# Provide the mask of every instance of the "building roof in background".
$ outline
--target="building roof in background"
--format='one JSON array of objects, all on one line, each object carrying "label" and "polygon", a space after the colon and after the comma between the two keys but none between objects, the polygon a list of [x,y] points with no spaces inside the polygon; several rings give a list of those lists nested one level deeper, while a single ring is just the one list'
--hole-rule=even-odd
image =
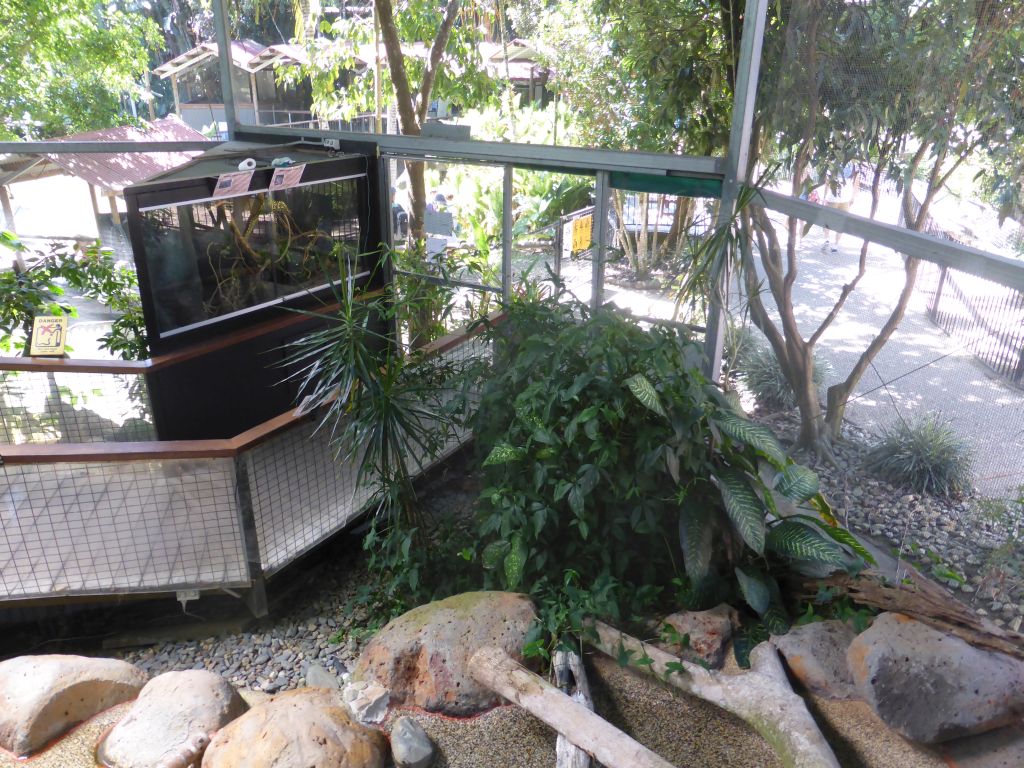
[{"label": "building roof in background", "polygon": [[[130,152],[126,153],[69,153],[41,155],[14,155],[0,156],[0,184],[7,184],[27,175],[38,178],[62,173],[83,179],[105,194],[118,193],[126,186],[137,183],[180,166],[195,157],[199,152]],[[208,138],[187,125],[176,116],[172,115],[152,122],[143,121],[137,126],[122,126],[63,137],[54,141],[130,141],[141,142],[164,141],[204,141]]]},{"label": "building roof in background", "polygon": [[[254,73],[271,66],[303,64],[308,62],[308,58],[301,46],[285,43],[266,46],[251,40],[231,41],[231,57],[233,65],[246,72]],[[201,44],[160,65],[152,71],[163,79],[194,68],[218,56],[218,43],[210,41]]]}]

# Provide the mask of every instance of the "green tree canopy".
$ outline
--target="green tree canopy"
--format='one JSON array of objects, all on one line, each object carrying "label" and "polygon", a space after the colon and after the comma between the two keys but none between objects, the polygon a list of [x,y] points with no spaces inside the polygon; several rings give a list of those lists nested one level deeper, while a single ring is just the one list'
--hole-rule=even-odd
[{"label": "green tree canopy", "polygon": [[111,126],[121,121],[121,96],[140,91],[140,81],[148,67],[148,49],[159,45],[159,30],[152,21],[139,14],[89,0],[66,0],[56,3],[39,0],[0,0],[0,129],[0,135],[6,138],[45,138]]}]

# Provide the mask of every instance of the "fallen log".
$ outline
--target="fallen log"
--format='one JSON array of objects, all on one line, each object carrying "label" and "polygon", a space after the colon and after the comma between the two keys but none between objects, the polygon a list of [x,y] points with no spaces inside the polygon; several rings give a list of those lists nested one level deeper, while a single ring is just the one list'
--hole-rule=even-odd
[{"label": "fallen log", "polygon": [[943,588],[912,570],[908,570],[907,576],[903,583],[891,584],[878,574],[865,572],[857,576],[837,575],[804,583],[804,596],[814,597],[823,585],[848,596],[857,603],[906,615],[960,638],[974,646],[1007,654],[1024,659],[1024,635],[1002,628],[983,618],[957,600]]},{"label": "fallen log", "polygon": [[[592,711],[594,708],[585,671],[581,657],[575,652],[559,650],[554,653],[552,660],[552,667],[557,685],[574,701]],[[591,763],[590,756],[583,750],[574,744],[563,734],[559,732],[556,743],[556,768],[590,768]]]},{"label": "fallen log", "polygon": [[469,670],[475,680],[528,711],[609,768],[674,768],[671,764],[560,691],[542,678],[526,669],[499,648],[485,647],[475,652],[469,661]]},{"label": "fallen log", "polygon": [[750,652],[751,670],[743,674],[729,676],[682,660],[598,621],[592,621],[584,633],[584,639],[612,658],[620,658],[622,651],[631,652],[634,659],[642,659],[643,663],[635,666],[690,694],[713,703],[743,719],[771,745],[786,768],[839,768],[835,756],[801,697],[792,690],[775,648],[769,642],[761,643]]}]

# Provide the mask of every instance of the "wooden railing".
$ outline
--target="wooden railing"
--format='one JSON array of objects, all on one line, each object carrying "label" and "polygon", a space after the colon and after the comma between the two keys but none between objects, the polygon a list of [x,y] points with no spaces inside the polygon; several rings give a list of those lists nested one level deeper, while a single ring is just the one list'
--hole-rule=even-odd
[{"label": "wooden railing", "polygon": [[[0,462],[7,464],[29,464],[142,461],[234,457],[307,418],[308,414],[301,405],[270,419],[231,438],[175,441],[158,441],[28,444],[0,444]],[[166,367],[227,346],[221,339],[176,353],[144,361],[92,361],[54,360],[34,358],[0,358],[0,370],[56,371],[89,373],[136,374]],[[441,337],[427,345],[423,350],[426,355],[440,355],[455,348],[484,329],[481,324],[471,330],[461,329]],[[234,342],[267,332],[268,323],[257,329],[249,329],[231,337]],[[295,318],[284,318],[272,324],[275,329],[308,319],[298,314]],[[488,323],[498,323],[504,317],[502,311],[488,315]],[[319,311],[326,312],[336,309],[335,305]]]}]

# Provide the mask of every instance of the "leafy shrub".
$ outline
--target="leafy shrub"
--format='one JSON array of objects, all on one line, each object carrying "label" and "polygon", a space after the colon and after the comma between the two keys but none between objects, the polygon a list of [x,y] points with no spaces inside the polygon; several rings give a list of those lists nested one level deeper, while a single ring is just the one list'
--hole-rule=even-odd
[{"label": "leafy shrub", "polygon": [[730,320],[725,328],[722,357],[725,376],[730,377],[738,375],[753,349],[759,342],[754,330],[751,326],[734,322]]},{"label": "leafy shrub", "polygon": [[[788,410],[796,407],[797,403],[793,390],[785,376],[773,349],[768,344],[755,337],[747,339],[744,345],[741,337],[737,346],[740,352],[736,359],[735,365],[741,379],[754,396],[761,407],[770,410]],[[813,378],[815,385],[821,390],[829,366],[815,355]]]},{"label": "leafy shrub", "polygon": [[294,367],[300,397],[306,407],[319,409],[320,429],[327,431],[337,459],[356,466],[356,483],[372,490],[372,522],[363,542],[372,581],[367,600],[379,606],[386,617],[468,585],[455,579],[468,569],[456,567],[455,552],[472,541],[457,521],[438,520],[422,509],[413,481],[414,475],[438,459],[455,436],[468,411],[469,389],[478,376],[478,363],[472,358],[454,360],[398,346],[391,331],[399,319],[432,309],[438,296],[429,292],[414,293],[393,283],[382,296],[360,297],[352,283],[343,279],[332,287],[339,308],[331,314],[310,314],[325,324],[288,345],[284,364]]},{"label": "leafy shrub", "polygon": [[[480,501],[479,556],[491,586],[530,592],[539,602],[543,629],[551,640],[576,629],[585,613],[627,618],[680,588],[685,602],[696,608],[740,595],[773,631],[786,631],[786,614],[772,569],[785,564],[816,576],[859,563],[849,552],[863,549],[832,518],[814,472],[789,460],[768,428],[746,421],[700,373],[701,348],[678,330],[657,325],[645,330],[632,320],[607,309],[592,313],[584,304],[547,301],[513,305],[505,322],[488,332],[496,346],[493,376],[485,383],[472,423],[481,453],[485,484]],[[776,513],[777,496],[783,496],[812,513],[780,519]],[[538,637],[531,650],[540,651],[545,643]]]},{"label": "leafy shrub", "polygon": [[936,414],[930,413],[910,422],[901,420],[896,426],[885,431],[880,441],[872,447],[865,458],[865,467],[882,478],[896,485],[905,486],[918,492],[946,496],[958,496],[970,490],[972,482],[972,452],[967,442],[955,434],[951,426]]}]

